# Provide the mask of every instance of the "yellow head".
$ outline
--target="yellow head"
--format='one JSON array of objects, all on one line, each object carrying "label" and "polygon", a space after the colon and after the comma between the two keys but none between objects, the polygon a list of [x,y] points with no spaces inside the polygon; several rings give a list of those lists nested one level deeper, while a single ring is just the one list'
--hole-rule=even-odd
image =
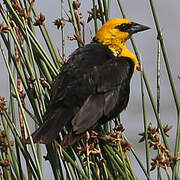
[{"label": "yellow head", "polygon": [[125,56],[131,58],[135,65],[139,64],[138,63],[136,56],[129,50],[126,47],[126,41],[130,38],[132,34],[149,29],[151,29],[149,27],[135,23],[129,20],[125,19],[120,19],[116,18],[118,19],[112,19],[103,25],[99,30],[96,35],[96,39],[101,43],[104,45],[107,45],[110,50],[112,51],[115,56]]},{"label": "yellow head", "polygon": [[117,41],[121,43],[124,43],[130,38],[132,34],[149,29],[150,29],[149,27],[135,23],[129,20],[125,19],[121,19],[115,18],[117,19],[112,19],[110,20],[102,26],[99,30],[96,35],[96,39],[100,42],[107,45],[110,44],[112,44],[113,41]]}]

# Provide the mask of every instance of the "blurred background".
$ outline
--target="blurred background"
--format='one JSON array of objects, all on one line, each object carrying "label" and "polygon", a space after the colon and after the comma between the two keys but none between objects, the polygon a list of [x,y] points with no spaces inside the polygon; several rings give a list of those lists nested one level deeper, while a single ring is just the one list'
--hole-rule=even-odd
[{"label": "blurred background", "polygon": [[[154,98],[156,99],[156,71],[157,62],[157,35],[150,8],[149,1],[129,0],[122,0],[127,18],[135,22],[149,26],[151,29],[145,32],[137,34],[134,37],[138,49],[140,53],[145,71],[153,93]],[[180,79],[178,79],[178,75],[180,75],[180,61],[179,57],[180,46],[179,39],[180,25],[179,20],[180,16],[179,5],[179,0],[168,1],[160,0],[155,2],[157,13],[161,27],[172,73],[178,95],[180,98]],[[131,80],[131,94],[129,104],[126,110],[122,113],[121,118],[123,125],[125,128],[125,133],[128,139],[132,144],[137,154],[145,165],[145,152],[144,143],[138,143],[140,137],[137,133],[143,132],[143,123],[142,110],[140,86],[140,74],[138,71]],[[173,99],[166,71],[164,62],[162,57],[161,72],[161,119],[163,124],[168,124],[174,126],[170,132],[169,143],[173,152],[176,134],[176,122],[177,118],[175,108],[174,99]],[[61,36],[60,32],[53,23],[54,19],[60,18],[60,5],[61,1],[53,0],[49,1],[39,0],[35,2],[35,7],[38,12],[44,14],[46,18],[45,24],[56,47],[61,53]],[[93,25],[93,21],[87,24],[88,15],[87,11],[92,9],[92,1],[88,0],[84,1],[82,0],[80,10],[83,16],[83,20],[85,21],[86,43],[89,43],[94,35],[93,31],[91,36],[91,31]],[[1,56],[0,54],[0,96],[4,96],[8,98],[8,74]],[[67,36],[73,36],[72,25],[67,23],[65,27],[66,38],[65,42],[66,46],[66,55],[70,55],[77,47],[77,42],[68,40]],[[147,115],[148,123],[151,122],[156,126],[156,120],[153,113],[147,93],[145,93]],[[110,18],[122,18],[117,2],[112,1],[111,6]],[[44,179],[47,180],[54,178],[47,160],[42,166],[47,169],[44,175]],[[133,167],[137,167],[137,171],[135,172],[139,179],[144,179],[144,176],[138,165],[134,160],[132,155],[132,161]],[[40,36],[38,38],[45,48],[45,44]],[[156,171],[152,171],[153,177],[156,178]],[[132,49],[130,41],[127,46]],[[157,155],[152,151],[153,157]],[[65,1],[65,11],[67,5]],[[40,30],[36,27],[37,32]],[[0,23],[2,20],[0,16]],[[44,149],[44,156],[46,153]]]}]

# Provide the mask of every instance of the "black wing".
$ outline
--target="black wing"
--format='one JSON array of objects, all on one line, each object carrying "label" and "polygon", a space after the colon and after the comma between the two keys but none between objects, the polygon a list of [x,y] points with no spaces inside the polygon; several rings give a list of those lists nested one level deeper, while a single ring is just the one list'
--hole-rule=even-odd
[{"label": "black wing", "polygon": [[[67,63],[61,68],[61,72],[57,78],[52,89],[52,95],[50,104],[53,104],[65,101],[67,106],[68,98],[68,96],[72,98],[73,97],[72,101],[76,104],[74,101],[80,101],[84,102],[90,94],[92,94],[94,90],[95,86],[93,81],[95,81],[94,79],[90,79],[91,72],[95,66],[101,66],[107,61],[108,61],[113,58],[113,56],[111,52],[107,47],[108,46],[103,46],[102,44],[93,42],[93,43],[87,45],[81,48],[79,48],[72,54],[71,55]],[[76,97],[78,93],[82,95],[76,99]]]},{"label": "black wing", "polygon": [[95,86],[96,90],[94,93],[89,96],[82,106],[80,110],[76,115],[74,119],[72,120],[73,130],[76,134],[80,134],[84,132],[95,125],[99,120],[99,123],[104,123],[114,117],[118,115],[127,105],[129,98],[129,88],[130,80],[134,70],[134,66],[131,60],[127,58],[122,57],[120,58],[115,58],[110,60],[106,62],[101,66],[96,66],[91,69],[91,74],[88,79],[94,80],[93,82]]}]

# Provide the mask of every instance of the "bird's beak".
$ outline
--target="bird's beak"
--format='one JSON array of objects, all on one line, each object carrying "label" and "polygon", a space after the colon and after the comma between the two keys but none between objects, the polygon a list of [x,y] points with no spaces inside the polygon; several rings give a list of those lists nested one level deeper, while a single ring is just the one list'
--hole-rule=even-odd
[{"label": "bird's beak", "polygon": [[130,27],[128,29],[128,33],[131,35],[138,32],[143,31],[150,29],[150,27],[136,23],[132,22]]}]

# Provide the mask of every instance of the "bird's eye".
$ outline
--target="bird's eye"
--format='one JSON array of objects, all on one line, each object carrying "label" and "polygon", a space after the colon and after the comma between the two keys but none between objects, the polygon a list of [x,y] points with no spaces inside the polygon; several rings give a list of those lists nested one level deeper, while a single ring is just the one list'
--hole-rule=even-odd
[{"label": "bird's eye", "polygon": [[116,28],[123,32],[127,32],[131,25],[132,24],[123,23],[123,24],[116,26]]}]

